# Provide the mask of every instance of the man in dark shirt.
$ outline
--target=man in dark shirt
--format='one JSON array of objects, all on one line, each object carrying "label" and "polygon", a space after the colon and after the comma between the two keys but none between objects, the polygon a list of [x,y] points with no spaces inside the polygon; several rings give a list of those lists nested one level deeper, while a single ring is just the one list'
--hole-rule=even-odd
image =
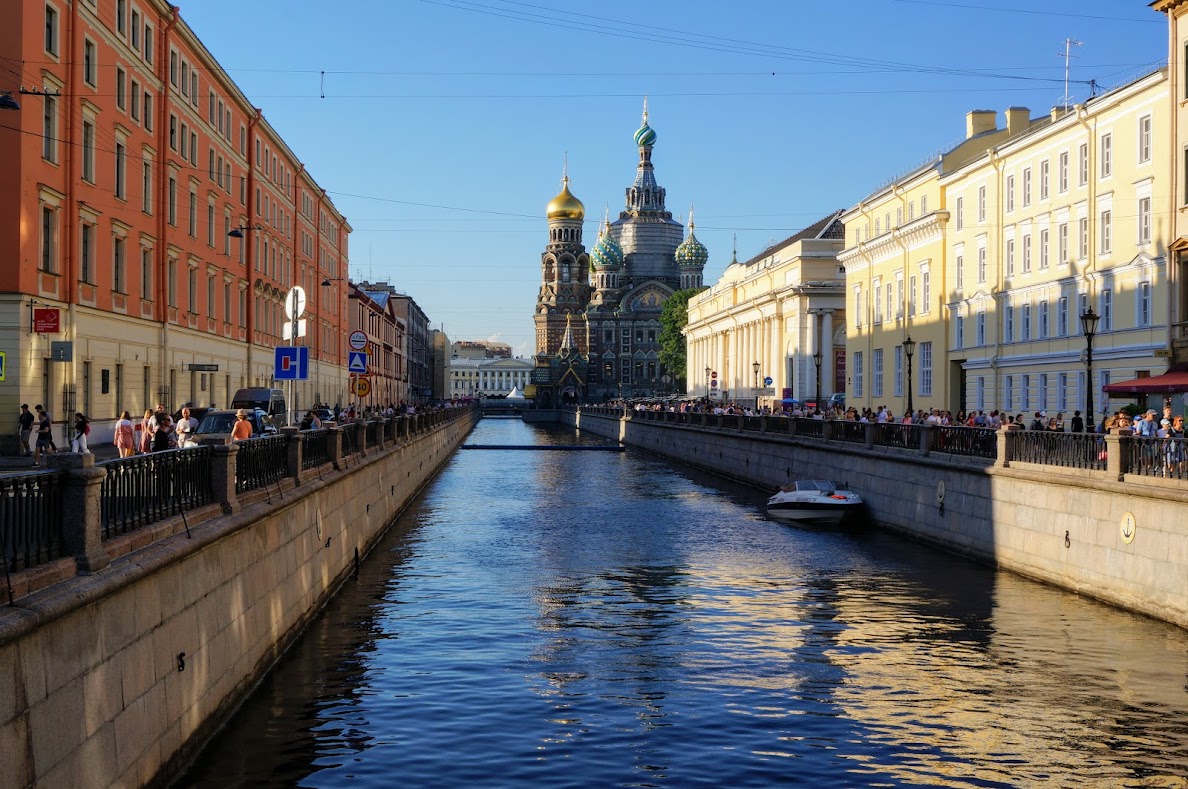
[{"label": "man in dark shirt", "polygon": [[1074,416],[1071,421],[1071,432],[1076,433],[1080,433],[1084,431],[1084,421],[1079,410],[1074,412]]},{"label": "man in dark shirt", "polygon": [[42,452],[49,454],[54,452],[52,437],[52,423],[48,414],[40,404],[35,409],[38,415],[37,436],[34,453],[33,466],[39,465]]},{"label": "man in dark shirt", "polygon": [[29,457],[32,453],[29,444],[32,432],[34,421],[34,417],[27,404],[22,404],[19,419],[20,451],[20,457]]}]

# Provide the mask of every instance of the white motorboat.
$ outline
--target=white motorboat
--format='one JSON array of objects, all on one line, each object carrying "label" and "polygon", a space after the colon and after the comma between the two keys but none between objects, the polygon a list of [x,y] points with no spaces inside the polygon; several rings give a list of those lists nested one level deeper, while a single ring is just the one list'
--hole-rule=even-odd
[{"label": "white motorboat", "polygon": [[769,516],[781,520],[803,523],[837,524],[849,515],[860,512],[863,502],[858,494],[841,488],[834,482],[822,480],[799,480],[782,488],[768,500],[767,511]]}]

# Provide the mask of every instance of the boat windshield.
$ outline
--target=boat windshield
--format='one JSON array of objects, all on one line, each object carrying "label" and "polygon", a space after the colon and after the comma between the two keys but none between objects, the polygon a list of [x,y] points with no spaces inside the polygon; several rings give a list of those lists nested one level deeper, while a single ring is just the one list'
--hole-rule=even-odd
[{"label": "boat windshield", "polygon": [[796,482],[796,487],[797,491],[809,492],[816,491],[831,492],[835,490],[836,486],[831,481],[815,480],[804,480]]}]

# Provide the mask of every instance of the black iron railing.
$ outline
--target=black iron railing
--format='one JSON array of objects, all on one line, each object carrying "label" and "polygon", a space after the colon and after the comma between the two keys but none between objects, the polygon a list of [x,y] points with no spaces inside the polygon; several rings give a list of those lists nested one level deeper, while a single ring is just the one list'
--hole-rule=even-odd
[{"label": "black iron railing", "polygon": [[378,447],[381,441],[383,426],[383,422],[373,420],[366,423],[366,439],[368,447]]},{"label": "black iron railing", "polygon": [[330,429],[320,429],[301,432],[300,437],[302,448],[302,469],[307,470],[315,468],[331,461],[330,452]]},{"label": "black iron railing", "polygon": [[236,458],[236,476],[235,487],[237,493],[259,489],[271,484],[277,483],[286,476],[288,461],[287,437],[282,435],[249,439],[238,443],[238,452]]},{"label": "black iron railing", "polygon": [[61,472],[48,472],[15,477],[0,478],[0,555],[9,571],[17,571],[45,563],[59,557],[62,549],[62,488],[64,476]]},{"label": "black iron railing", "polygon": [[932,428],[933,434],[932,451],[957,455],[979,457],[993,459],[997,459],[997,431],[993,429],[956,426],[937,426]]},{"label": "black iron railing", "polygon": [[107,461],[99,464],[107,473],[101,484],[101,519],[103,539],[107,539],[205,505],[213,501],[211,466],[213,451],[209,445],[191,448],[164,451]]},{"label": "black iron railing", "polygon": [[1018,461],[1063,467],[1101,470],[1105,470],[1107,462],[1107,446],[1102,435],[1042,431],[1014,430],[1008,439],[1012,442],[1011,458]]},{"label": "black iron railing", "polygon": [[1178,438],[1143,438],[1131,436],[1122,438],[1123,455],[1126,465],[1126,473],[1142,476],[1183,480],[1188,479],[1188,439]]},{"label": "black iron railing", "polygon": [[875,445],[916,449],[920,449],[920,426],[913,424],[887,423],[875,423]]},{"label": "black iron railing", "polygon": [[866,441],[866,424],[853,421],[839,421],[830,422],[831,439],[851,443],[860,443],[864,444]]},{"label": "black iron railing", "polygon": [[797,436],[816,437],[823,437],[824,433],[824,421],[812,418],[794,417],[795,421],[795,432]]}]

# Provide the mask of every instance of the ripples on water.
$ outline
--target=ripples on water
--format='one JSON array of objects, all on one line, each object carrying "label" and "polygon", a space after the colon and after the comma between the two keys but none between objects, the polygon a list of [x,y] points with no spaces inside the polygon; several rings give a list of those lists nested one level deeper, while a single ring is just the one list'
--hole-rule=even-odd
[{"label": "ripples on water", "polygon": [[[706,786],[1188,786],[1188,633],[878,532],[801,530],[764,519],[762,494],[637,453],[461,451],[384,541],[180,783],[197,786]],[[572,433],[524,426],[517,421],[484,420],[470,443],[575,443]]]}]

